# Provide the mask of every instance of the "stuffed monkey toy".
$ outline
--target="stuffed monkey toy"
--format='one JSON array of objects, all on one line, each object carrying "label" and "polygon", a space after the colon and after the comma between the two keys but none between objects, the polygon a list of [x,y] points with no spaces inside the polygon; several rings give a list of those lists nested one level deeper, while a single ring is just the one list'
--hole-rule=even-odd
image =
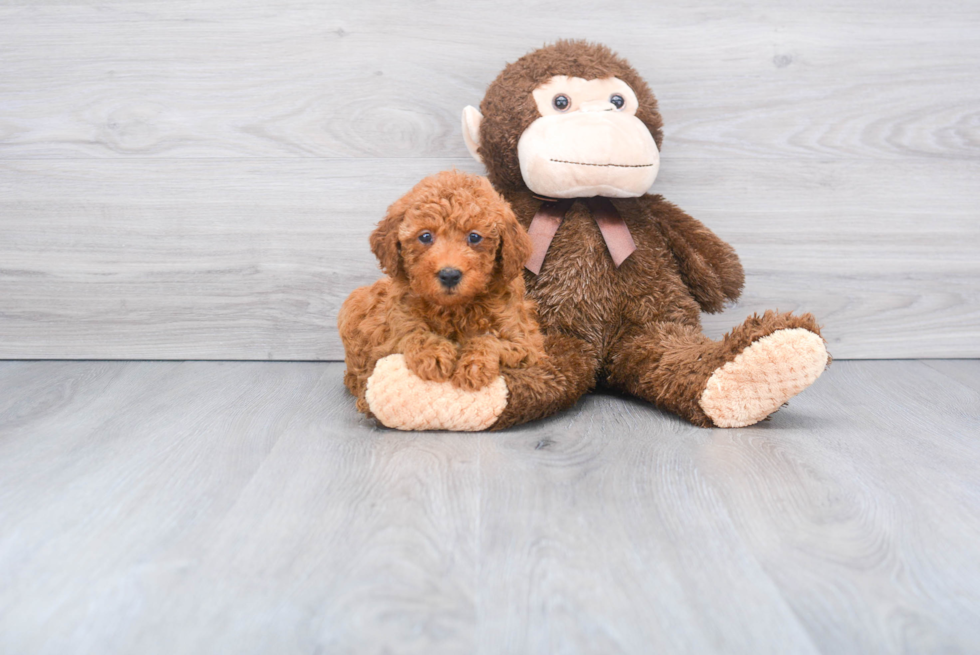
[{"label": "stuffed monkey toy", "polygon": [[[510,204],[533,241],[533,252],[524,270],[527,292],[536,303],[547,355],[531,367],[500,370],[505,384],[497,387],[499,414],[493,422],[459,420],[468,399],[460,399],[454,429],[499,429],[544,417],[569,406],[597,384],[630,393],[702,427],[742,427],[764,419],[816,380],[830,360],[814,316],[769,312],[749,318],[718,342],[705,337],[700,327],[700,311],[717,312],[740,295],[745,277],[736,252],[704,225],[658,195],[647,194],[658,171],[663,122],[653,94],[636,70],[606,47],[581,41],[561,41],[530,53],[506,67],[488,89],[479,110],[467,106],[463,113],[463,137],[472,155],[485,165],[491,184]],[[386,426],[405,429],[397,418],[412,408],[447,402],[437,387],[409,376],[389,380],[379,366],[371,377],[376,388],[385,390],[372,399],[371,412]],[[412,422],[412,429],[442,429],[448,427],[435,421],[425,425]]]}]

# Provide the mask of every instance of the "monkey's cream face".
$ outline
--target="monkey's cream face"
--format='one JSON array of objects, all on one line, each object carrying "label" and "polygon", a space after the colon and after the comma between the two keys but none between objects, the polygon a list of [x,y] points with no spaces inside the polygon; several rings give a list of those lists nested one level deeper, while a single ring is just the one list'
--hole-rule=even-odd
[{"label": "monkey's cream face", "polygon": [[540,115],[524,132],[518,141],[518,155],[522,176],[528,188],[536,194],[556,198],[605,196],[621,198],[642,196],[651,187],[659,171],[659,152],[648,128],[636,115],[638,103],[635,93],[625,82],[615,77],[593,80],[556,75],[532,92]]}]

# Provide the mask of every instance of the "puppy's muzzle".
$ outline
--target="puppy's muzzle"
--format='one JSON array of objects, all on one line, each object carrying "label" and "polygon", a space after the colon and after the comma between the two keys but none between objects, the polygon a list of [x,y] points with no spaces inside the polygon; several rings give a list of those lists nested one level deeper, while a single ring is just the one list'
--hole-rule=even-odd
[{"label": "puppy's muzzle", "polygon": [[447,267],[438,271],[437,276],[442,286],[448,290],[450,290],[457,286],[463,275],[461,271],[455,268]]}]

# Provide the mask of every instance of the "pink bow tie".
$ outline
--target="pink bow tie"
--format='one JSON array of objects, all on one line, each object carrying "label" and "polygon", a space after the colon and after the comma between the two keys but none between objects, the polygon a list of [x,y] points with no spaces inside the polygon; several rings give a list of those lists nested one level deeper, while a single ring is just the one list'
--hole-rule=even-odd
[{"label": "pink bow tie", "polygon": [[593,197],[591,198],[575,198],[558,200],[546,199],[534,216],[528,229],[528,233],[531,238],[533,247],[532,254],[525,266],[529,270],[536,275],[539,274],[549,247],[565,215],[576,199],[583,202],[590,210],[599,228],[616,268],[636,250],[636,245],[625,222],[609,199],[605,197]]}]

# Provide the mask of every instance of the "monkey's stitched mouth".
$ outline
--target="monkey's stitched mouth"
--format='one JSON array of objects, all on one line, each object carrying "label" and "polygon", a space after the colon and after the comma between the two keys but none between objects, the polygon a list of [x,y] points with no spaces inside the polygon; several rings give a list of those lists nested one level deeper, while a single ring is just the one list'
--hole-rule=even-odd
[{"label": "monkey's stitched mouth", "polygon": [[622,164],[603,164],[583,162],[577,162],[565,160],[552,159],[550,161],[558,163],[565,163],[569,164],[602,167],[613,167],[634,168],[651,167],[655,164],[620,165]]}]

